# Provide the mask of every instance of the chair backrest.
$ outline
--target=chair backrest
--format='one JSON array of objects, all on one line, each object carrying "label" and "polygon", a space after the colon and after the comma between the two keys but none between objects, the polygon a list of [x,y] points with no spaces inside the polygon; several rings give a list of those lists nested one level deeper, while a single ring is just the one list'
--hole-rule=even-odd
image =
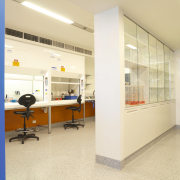
[{"label": "chair backrest", "polygon": [[80,94],[77,99],[77,101],[79,105],[79,111],[78,109],[79,113],[81,110],[81,106],[82,96]]},{"label": "chair backrest", "polygon": [[34,104],[35,104],[36,100],[36,98],[31,94],[26,94],[22,96],[21,96],[18,101],[19,104],[25,106],[28,110],[30,106]]}]

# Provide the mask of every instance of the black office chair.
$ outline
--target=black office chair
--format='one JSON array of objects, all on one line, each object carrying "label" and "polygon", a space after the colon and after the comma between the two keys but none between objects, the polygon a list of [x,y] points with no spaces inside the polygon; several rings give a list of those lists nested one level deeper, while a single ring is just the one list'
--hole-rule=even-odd
[{"label": "black office chair", "polygon": [[72,121],[70,122],[65,123],[64,125],[64,129],[71,128],[77,128],[78,131],[79,127],[79,126],[84,127],[84,124],[80,124],[79,121],[74,120],[74,111],[82,112],[81,111],[81,103],[82,99],[81,98],[81,94],[77,99],[77,103],[80,105],[78,107],[74,106],[67,107],[66,109],[71,110],[72,110]]},{"label": "black office chair", "polygon": [[17,135],[19,136],[14,137],[9,139],[9,143],[10,142],[13,140],[21,140],[22,144],[24,144],[24,141],[29,138],[34,138],[38,140],[39,142],[39,137],[35,136],[35,134],[29,134],[27,133],[32,132],[26,128],[26,119],[29,120],[29,117],[33,115],[31,114],[35,112],[31,110],[30,111],[30,106],[34,104],[35,104],[36,100],[34,96],[30,94],[26,94],[22,96],[21,96],[18,101],[19,104],[25,106],[26,108],[26,110],[24,111],[17,111],[13,112],[16,114],[22,115],[20,116],[24,118],[24,127],[23,129],[17,130],[17,132],[21,132],[22,133]]}]

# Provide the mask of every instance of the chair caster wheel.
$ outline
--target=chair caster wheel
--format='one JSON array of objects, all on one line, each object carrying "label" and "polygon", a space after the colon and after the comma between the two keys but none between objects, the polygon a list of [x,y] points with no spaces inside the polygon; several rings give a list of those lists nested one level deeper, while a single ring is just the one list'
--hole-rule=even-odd
[{"label": "chair caster wheel", "polygon": [[22,141],[22,144],[24,144],[24,141]]}]

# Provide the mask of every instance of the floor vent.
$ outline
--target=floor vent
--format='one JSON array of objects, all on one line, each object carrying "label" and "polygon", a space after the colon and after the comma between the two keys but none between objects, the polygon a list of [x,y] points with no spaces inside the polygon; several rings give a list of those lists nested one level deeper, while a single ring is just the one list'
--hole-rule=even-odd
[{"label": "floor vent", "polygon": [[41,37],[27,33],[15,30],[14,29],[6,28],[5,30],[6,34],[12,36],[16,37],[21,38],[32,41],[37,42],[48,45],[56,47],[62,48],[76,52],[83,54],[90,55],[92,55],[92,51],[81,48],[80,47],[76,47],[72,45],[61,43],[63,42],[56,41],[49,39]]}]

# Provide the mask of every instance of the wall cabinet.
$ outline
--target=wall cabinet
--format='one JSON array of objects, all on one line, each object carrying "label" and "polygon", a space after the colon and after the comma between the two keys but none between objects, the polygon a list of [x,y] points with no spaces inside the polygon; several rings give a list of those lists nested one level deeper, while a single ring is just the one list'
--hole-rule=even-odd
[{"label": "wall cabinet", "polygon": [[154,37],[148,33],[143,29],[127,18],[124,19],[125,31],[125,92],[126,96],[125,102],[127,106],[133,105],[137,105],[167,101],[174,99],[174,75],[173,71],[174,67],[173,52],[166,46]]}]

